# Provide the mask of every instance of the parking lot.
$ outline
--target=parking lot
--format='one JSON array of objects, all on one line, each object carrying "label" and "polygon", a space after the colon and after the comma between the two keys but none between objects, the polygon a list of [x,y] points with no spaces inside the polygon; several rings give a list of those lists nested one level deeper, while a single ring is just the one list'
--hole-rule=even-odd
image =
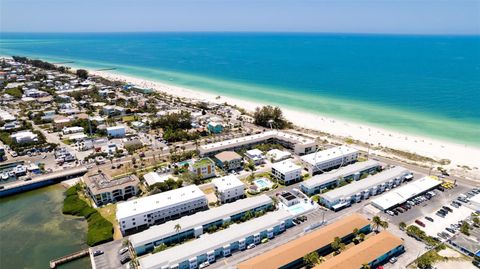
[{"label": "parking lot", "polygon": [[413,223],[417,219],[424,219],[424,216],[430,215],[435,213],[438,209],[445,205],[449,206],[450,202],[462,193],[468,192],[471,188],[464,185],[459,184],[452,189],[447,189],[443,192],[438,190],[434,190],[435,196],[430,199],[413,206],[409,209],[404,212],[397,215],[391,216],[383,212],[381,213],[382,217],[388,219],[392,223],[397,225],[401,222],[404,222],[408,224]]},{"label": "parking lot", "polygon": [[[448,207],[452,209],[452,212],[448,213],[445,217],[441,217],[435,214],[435,212],[425,216],[427,216],[433,219],[433,222],[429,221],[424,218],[420,219],[425,226],[424,228],[416,223],[412,223],[420,228],[426,232],[426,234],[435,237],[439,237],[437,234],[441,232],[447,232],[445,228],[449,227],[453,224],[458,224],[458,222],[465,219],[470,216],[473,210],[465,206],[461,206],[460,208],[454,208],[450,206]],[[450,236],[454,234],[450,234]]]},{"label": "parking lot", "polygon": [[123,268],[127,268],[127,264],[122,265],[120,262],[120,256],[118,252],[122,247],[122,240],[117,240],[95,247],[91,248],[91,253],[96,252],[94,251],[100,250],[104,252],[103,254],[96,256],[91,255],[92,265],[95,266],[91,269],[108,269]]}]

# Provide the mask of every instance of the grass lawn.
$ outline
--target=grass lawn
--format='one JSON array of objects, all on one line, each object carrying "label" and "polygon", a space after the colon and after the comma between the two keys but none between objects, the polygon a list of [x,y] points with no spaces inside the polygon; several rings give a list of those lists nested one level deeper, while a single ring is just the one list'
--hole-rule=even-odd
[{"label": "grass lawn", "polygon": [[122,120],[123,122],[127,122],[134,121],[135,120],[135,116],[124,116],[123,118],[122,116]]},{"label": "grass lawn", "polygon": [[116,204],[111,204],[104,206],[101,208],[97,208],[98,212],[107,220],[113,224],[114,230],[114,234],[113,236],[114,240],[122,238],[122,237],[116,218]]}]

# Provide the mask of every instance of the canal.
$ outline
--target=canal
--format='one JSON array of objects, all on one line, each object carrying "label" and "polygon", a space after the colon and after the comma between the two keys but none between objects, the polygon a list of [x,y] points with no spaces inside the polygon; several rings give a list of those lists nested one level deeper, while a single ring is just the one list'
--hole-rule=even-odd
[{"label": "canal", "polygon": [[[59,184],[51,186],[0,199],[0,268],[16,268],[41,269],[48,268],[50,260],[69,254],[87,247],[85,240],[87,228],[87,222],[81,217],[64,216],[61,211],[63,202],[65,188]],[[78,269],[91,268],[89,258],[87,257],[58,267],[62,269]]]}]

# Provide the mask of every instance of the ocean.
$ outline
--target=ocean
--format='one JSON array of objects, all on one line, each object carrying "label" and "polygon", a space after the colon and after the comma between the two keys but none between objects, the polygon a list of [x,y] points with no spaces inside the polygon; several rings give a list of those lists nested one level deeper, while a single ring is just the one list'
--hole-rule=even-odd
[{"label": "ocean", "polygon": [[57,62],[73,61],[72,66],[94,69],[115,68],[114,72],[149,79],[217,94],[265,103],[404,132],[471,145],[480,146],[480,36],[426,36],[406,35],[251,33],[79,33],[45,34],[0,33],[0,55],[20,55]]}]

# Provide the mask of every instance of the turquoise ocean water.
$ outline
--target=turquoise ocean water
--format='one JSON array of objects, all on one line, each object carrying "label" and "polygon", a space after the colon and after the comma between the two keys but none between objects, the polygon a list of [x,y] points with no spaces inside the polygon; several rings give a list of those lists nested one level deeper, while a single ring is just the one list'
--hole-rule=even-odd
[{"label": "turquoise ocean water", "polygon": [[400,131],[480,146],[480,36],[425,36],[325,34],[205,33],[136,33],[102,34],[27,34],[1,33],[0,38],[0,55],[19,55],[54,61],[74,61],[73,66],[93,69],[114,67],[118,73],[141,77],[227,96],[262,102]]}]

